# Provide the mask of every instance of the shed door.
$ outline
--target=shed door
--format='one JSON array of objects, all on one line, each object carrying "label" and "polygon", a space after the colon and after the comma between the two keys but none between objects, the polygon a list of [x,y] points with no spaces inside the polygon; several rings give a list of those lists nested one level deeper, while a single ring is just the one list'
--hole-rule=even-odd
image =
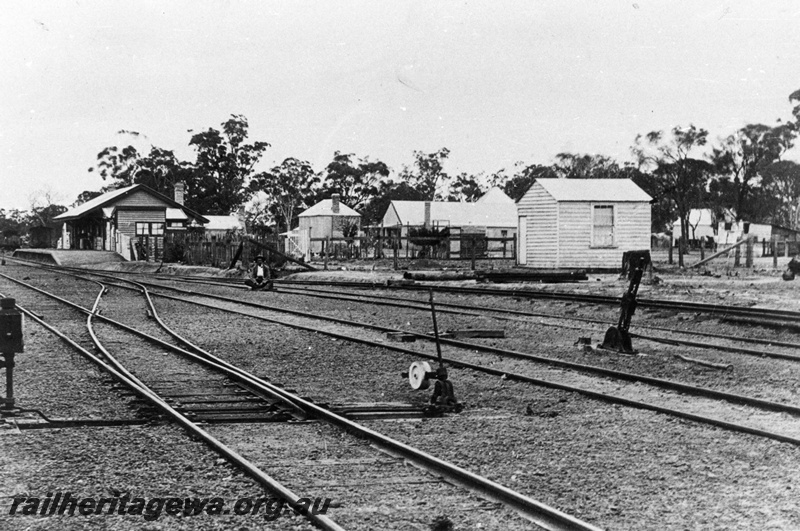
[{"label": "shed door", "polygon": [[518,233],[517,250],[517,261],[519,265],[526,265],[527,261],[527,216],[518,216],[518,228],[517,235]]}]

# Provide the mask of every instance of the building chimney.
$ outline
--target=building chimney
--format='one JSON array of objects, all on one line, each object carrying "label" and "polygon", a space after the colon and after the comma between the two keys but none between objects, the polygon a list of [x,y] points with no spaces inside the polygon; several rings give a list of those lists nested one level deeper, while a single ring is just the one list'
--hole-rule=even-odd
[{"label": "building chimney", "polygon": [[427,200],[424,204],[424,227],[428,229],[431,225],[431,202]]},{"label": "building chimney", "polygon": [[183,182],[179,182],[174,185],[174,200],[181,205],[184,205],[185,185]]},{"label": "building chimney", "polygon": [[332,211],[334,214],[338,214],[339,212],[340,194],[332,194]]}]

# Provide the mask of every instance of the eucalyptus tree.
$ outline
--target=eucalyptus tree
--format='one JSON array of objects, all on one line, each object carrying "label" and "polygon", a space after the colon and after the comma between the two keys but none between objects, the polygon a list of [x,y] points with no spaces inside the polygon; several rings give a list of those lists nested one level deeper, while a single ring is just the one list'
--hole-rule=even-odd
[{"label": "eucalyptus tree", "polygon": [[661,200],[667,202],[666,210],[674,212],[680,221],[679,267],[684,267],[685,243],[689,235],[689,214],[692,209],[700,207],[706,199],[708,182],[714,172],[714,166],[703,158],[694,157],[700,147],[706,146],[708,135],[707,130],[691,125],[687,128],[675,127],[667,134],[661,131],[654,131],[644,135],[637,135],[632,151],[638,161],[640,170],[649,171],[654,177],[655,192]]}]

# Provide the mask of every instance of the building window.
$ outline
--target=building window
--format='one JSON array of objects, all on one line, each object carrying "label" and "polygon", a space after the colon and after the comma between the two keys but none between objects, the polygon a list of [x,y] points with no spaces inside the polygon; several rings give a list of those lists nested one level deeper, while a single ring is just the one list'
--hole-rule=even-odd
[{"label": "building window", "polygon": [[149,235],[158,236],[162,236],[164,233],[164,223],[142,222],[135,222],[135,232],[137,236],[145,236]]},{"label": "building window", "polygon": [[613,205],[593,205],[592,232],[592,247],[614,247],[614,209]]}]

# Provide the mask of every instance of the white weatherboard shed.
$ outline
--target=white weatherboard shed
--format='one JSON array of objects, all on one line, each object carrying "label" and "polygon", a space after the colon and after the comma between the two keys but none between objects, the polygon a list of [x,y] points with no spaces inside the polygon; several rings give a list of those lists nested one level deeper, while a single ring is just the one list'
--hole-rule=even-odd
[{"label": "white weatherboard shed", "polygon": [[651,215],[651,197],[629,179],[538,179],[517,203],[519,241],[517,261],[521,265],[540,268],[615,268],[620,266],[623,251],[650,249]]}]

